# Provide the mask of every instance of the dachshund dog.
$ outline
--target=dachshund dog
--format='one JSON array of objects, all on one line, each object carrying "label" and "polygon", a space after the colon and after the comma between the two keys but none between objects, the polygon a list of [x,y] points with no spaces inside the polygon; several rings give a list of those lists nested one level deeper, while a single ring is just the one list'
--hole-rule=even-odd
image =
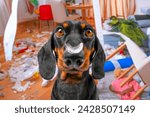
[{"label": "dachshund dog", "polygon": [[[51,38],[41,49],[38,54],[39,70],[39,71],[41,75],[44,79],[48,80],[52,79],[54,74],[55,74],[56,66],[57,64],[58,70],[57,78],[55,82],[52,90],[51,99],[66,100],[93,100],[98,99],[96,84],[95,85],[94,79],[100,79],[104,77],[104,70],[103,68],[105,60],[105,55],[94,30],[90,25],[84,22],[76,21],[66,21],[63,23],[58,25],[54,30],[52,34]],[[93,73],[89,74],[89,70],[91,66],[91,72]]]}]

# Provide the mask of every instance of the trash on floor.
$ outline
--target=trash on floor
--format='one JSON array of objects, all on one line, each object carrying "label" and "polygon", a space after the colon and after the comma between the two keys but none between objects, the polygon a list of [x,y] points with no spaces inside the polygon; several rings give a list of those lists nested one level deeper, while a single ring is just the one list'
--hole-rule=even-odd
[{"label": "trash on floor", "polygon": [[45,36],[46,35],[48,34],[37,34],[37,38],[41,38]]},{"label": "trash on floor", "polygon": [[16,92],[20,92],[24,91],[30,87],[31,83],[30,81],[27,81],[25,85],[21,85],[21,82],[16,82],[14,86],[13,85],[12,89],[18,91]]},{"label": "trash on floor", "polygon": [[28,89],[31,84],[32,83],[27,81],[25,85],[23,85],[25,86],[21,85],[21,82],[30,78],[34,75],[37,74],[38,70],[37,54],[35,53],[31,53],[33,54],[27,55],[26,54],[19,58],[16,58],[15,60],[8,71],[10,78],[11,81],[14,82],[15,82],[15,84],[12,88],[12,89],[18,91],[16,92],[21,92],[26,90],[27,89]]},{"label": "trash on floor", "polygon": [[[14,93],[20,92],[24,91],[28,89],[32,83],[33,82],[26,81],[24,85],[21,84],[22,82],[34,76],[34,78],[38,78],[39,77],[38,68],[38,63],[37,58],[38,50],[46,43],[48,39],[43,39],[38,42],[34,42],[33,43],[32,38],[23,38],[25,39],[20,39],[15,42],[14,51],[20,53],[24,53],[23,55],[18,57],[16,56],[14,56],[14,60],[10,67],[8,71],[8,73],[10,77],[11,82],[15,82],[14,86],[12,86],[12,88],[14,91]],[[48,33],[43,33],[46,34]],[[28,53],[31,52],[33,53]],[[33,51],[34,50],[36,51]]]},{"label": "trash on floor", "polygon": [[[110,55],[110,54],[116,50],[115,47],[112,46],[108,44],[105,44],[104,47],[106,56]],[[114,60],[118,59],[121,59],[126,57],[124,54],[120,53],[117,54],[113,57],[110,59],[116,59]]]},{"label": "trash on floor", "polygon": [[36,73],[38,70],[38,68],[37,57],[33,55],[33,56],[22,58],[17,59],[12,65],[8,71],[9,73],[10,78],[12,82],[22,81],[27,79],[33,76],[35,72]]},{"label": "trash on floor", "polygon": [[0,82],[2,80],[7,76],[7,72],[3,70],[0,70]]},{"label": "trash on floor", "polygon": [[5,88],[2,86],[0,86],[0,90],[3,90]]},{"label": "trash on floor", "polygon": [[[19,40],[15,42],[15,44],[13,48],[13,51],[19,53],[30,52],[29,49],[32,49],[31,52],[33,50],[34,52],[34,49],[36,46],[35,42],[32,41],[32,38],[25,38],[23,39],[19,39]],[[32,47],[33,48],[31,48],[31,47]]]},{"label": "trash on floor", "polygon": [[51,33],[53,32],[44,31],[42,32],[40,33],[42,34],[37,34],[36,36],[37,38],[41,38],[45,36],[53,34]]},{"label": "trash on floor", "polygon": [[28,28],[27,27],[27,32],[30,33],[34,32],[33,31],[32,29]]},{"label": "trash on floor", "polygon": [[4,93],[0,93],[0,97],[4,97]]}]

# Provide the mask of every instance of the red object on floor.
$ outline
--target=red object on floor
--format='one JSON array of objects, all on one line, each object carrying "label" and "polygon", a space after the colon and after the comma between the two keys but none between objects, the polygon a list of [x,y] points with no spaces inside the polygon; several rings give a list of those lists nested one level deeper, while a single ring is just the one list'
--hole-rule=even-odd
[{"label": "red object on floor", "polygon": [[28,46],[18,51],[18,53],[22,53],[26,51],[28,48]]}]

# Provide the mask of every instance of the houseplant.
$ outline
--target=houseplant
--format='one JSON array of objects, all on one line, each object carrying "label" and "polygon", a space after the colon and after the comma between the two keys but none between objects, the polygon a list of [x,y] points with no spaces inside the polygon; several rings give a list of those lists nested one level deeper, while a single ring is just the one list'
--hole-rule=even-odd
[{"label": "houseplant", "polygon": [[123,19],[120,19],[114,16],[112,16],[109,21],[108,24],[111,28],[110,31],[120,32],[128,37],[134,41],[137,45],[142,46],[143,46],[143,41],[147,39],[147,37],[142,31],[134,20],[130,19],[128,20],[121,18]]}]

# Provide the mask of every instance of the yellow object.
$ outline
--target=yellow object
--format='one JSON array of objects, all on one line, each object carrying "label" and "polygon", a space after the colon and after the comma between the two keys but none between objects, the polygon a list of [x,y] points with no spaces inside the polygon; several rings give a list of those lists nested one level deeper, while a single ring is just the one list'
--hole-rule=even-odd
[{"label": "yellow object", "polygon": [[34,77],[38,78],[39,76],[39,72],[35,72],[34,75]]},{"label": "yellow object", "polygon": [[117,68],[114,72],[114,77],[117,78],[124,72],[123,70],[118,68],[118,70]]},{"label": "yellow object", "polygon": [[34,12],[36,15],[39,15],[39,9],[35,9]]}]

